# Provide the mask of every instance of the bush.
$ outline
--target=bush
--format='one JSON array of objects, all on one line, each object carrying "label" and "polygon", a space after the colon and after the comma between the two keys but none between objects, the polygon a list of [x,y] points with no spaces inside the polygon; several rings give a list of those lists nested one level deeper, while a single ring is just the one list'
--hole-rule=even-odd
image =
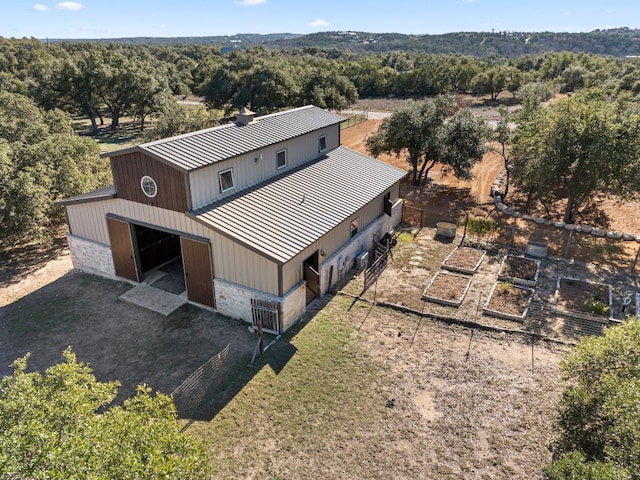
[{"label": "bush", "polygon": [[140,386],[136,395],[126,400],[122,406],[109,406],[117,394],[118,382],[101,383],[97,381],[88,366],[77,361],[74,353],[69,348],[64,352],[65,362],[49,367],[43,375],[37,372],[26,373],[28,355],[13,362],[14,373],[0,380],[0,479],[52,479],[89,478],[98,480],[136,478],[161,479],[201,479],[210,477],[210,464],[203,446],[189,435],[181,433],[172,398],[159,393],[152,395],[148,387]]},{"label": "bush", "polygon": [[567,385],[562,395],[557,425],[560,437],[555,449],[556,459],[546,470],[547,478],[552,480],[587,479],[640,479],[640,417],[638,413],[640,398],[640,320],[636,317],[626,319],[621,325],[608,328],[603,337],[585,338],[562,362],[562,369]]},{"label": "bush", "polygon": [[[492,234],[499,232],[502,228],[500,224],[493,220],[484,218],[473,218],[469,217],[467,221],[467,233],[482,236]],[[460,224],[464,225],[464,220],[462,220]]]}]

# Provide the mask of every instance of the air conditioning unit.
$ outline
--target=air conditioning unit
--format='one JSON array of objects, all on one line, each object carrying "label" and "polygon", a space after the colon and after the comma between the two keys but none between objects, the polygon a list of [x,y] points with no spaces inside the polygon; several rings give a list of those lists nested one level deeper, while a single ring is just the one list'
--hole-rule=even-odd
[{"label": "air conditioning unit", "polygon": [[368,251],[364,251],[357,255],[356,260],[356,265],[358,269],[359,270],[363,270],[367,268],[368,267],[369,253]]}]

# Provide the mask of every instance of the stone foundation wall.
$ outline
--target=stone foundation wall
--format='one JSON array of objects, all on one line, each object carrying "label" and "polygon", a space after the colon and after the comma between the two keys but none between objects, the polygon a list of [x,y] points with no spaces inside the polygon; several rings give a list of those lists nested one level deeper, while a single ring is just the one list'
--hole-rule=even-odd
[{"label": "stone foundation wall", "polygon": [[73,267],[82,271],[112,279],[116,278],[112,254],[110,246],[99,243],[70,234],[67,236]]},{"label": "stone foundation wall", "polygon": [[252,323],[252,318],[251,299],[257,299],[280,303],[280,321],[282,333],[292,326],[302,315],[306,308],[306,286],[304,282],[296,286],[286,295],[282,297],[274,296],[215,278],[214,280],[216,301],[216,310],[220,313],[229,317],[242,320],[248,323]]}]

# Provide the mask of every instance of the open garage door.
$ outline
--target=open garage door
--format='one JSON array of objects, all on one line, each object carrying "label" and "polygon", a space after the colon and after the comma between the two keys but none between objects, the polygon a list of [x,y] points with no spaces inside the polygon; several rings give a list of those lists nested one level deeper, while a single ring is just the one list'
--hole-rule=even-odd
[{"label": "open garage door", "polygon": [[133,229],[135,236],[139,262],[139,269],[142,276],[147,272],[180,257],[180,242],[178,234],[137,224],[133,224]]},{"label": "open garage door", "polygon": [[209,243],[199,241],[184,237],[181,237],[182,254],[188,299],[196,303],[207,306],[215,307],[215,302],[210,247]]}]

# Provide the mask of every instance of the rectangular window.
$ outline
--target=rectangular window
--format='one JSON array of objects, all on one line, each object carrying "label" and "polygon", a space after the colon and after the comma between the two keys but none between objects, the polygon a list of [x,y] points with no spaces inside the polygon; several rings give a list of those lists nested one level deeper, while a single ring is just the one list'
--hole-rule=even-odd
[{"label": "rectangular window", "polygon": [[287,163],[286,154],[286,148],[285,150],[281,150],[276,153],[276,165],[277,169],[279,169],[285,167]]},{"label": "rectangular window", "polygon": [[352,219],[350,230],[351,228],[351,237],[354,237],[358,232],[358,227],[359,219],[357,218],[353,220]]},{"label": "rectangular window", "polygon": [[319,137],[319,152],[323,152],[327,150],[327,144],[326,135],[322,135],[324,136]]},{"label": "rectangular window", "polygon": [[229,169],[219,172],[220,192],[224,192],[234,188],[234,184],[233,173],[232,169]]}]

